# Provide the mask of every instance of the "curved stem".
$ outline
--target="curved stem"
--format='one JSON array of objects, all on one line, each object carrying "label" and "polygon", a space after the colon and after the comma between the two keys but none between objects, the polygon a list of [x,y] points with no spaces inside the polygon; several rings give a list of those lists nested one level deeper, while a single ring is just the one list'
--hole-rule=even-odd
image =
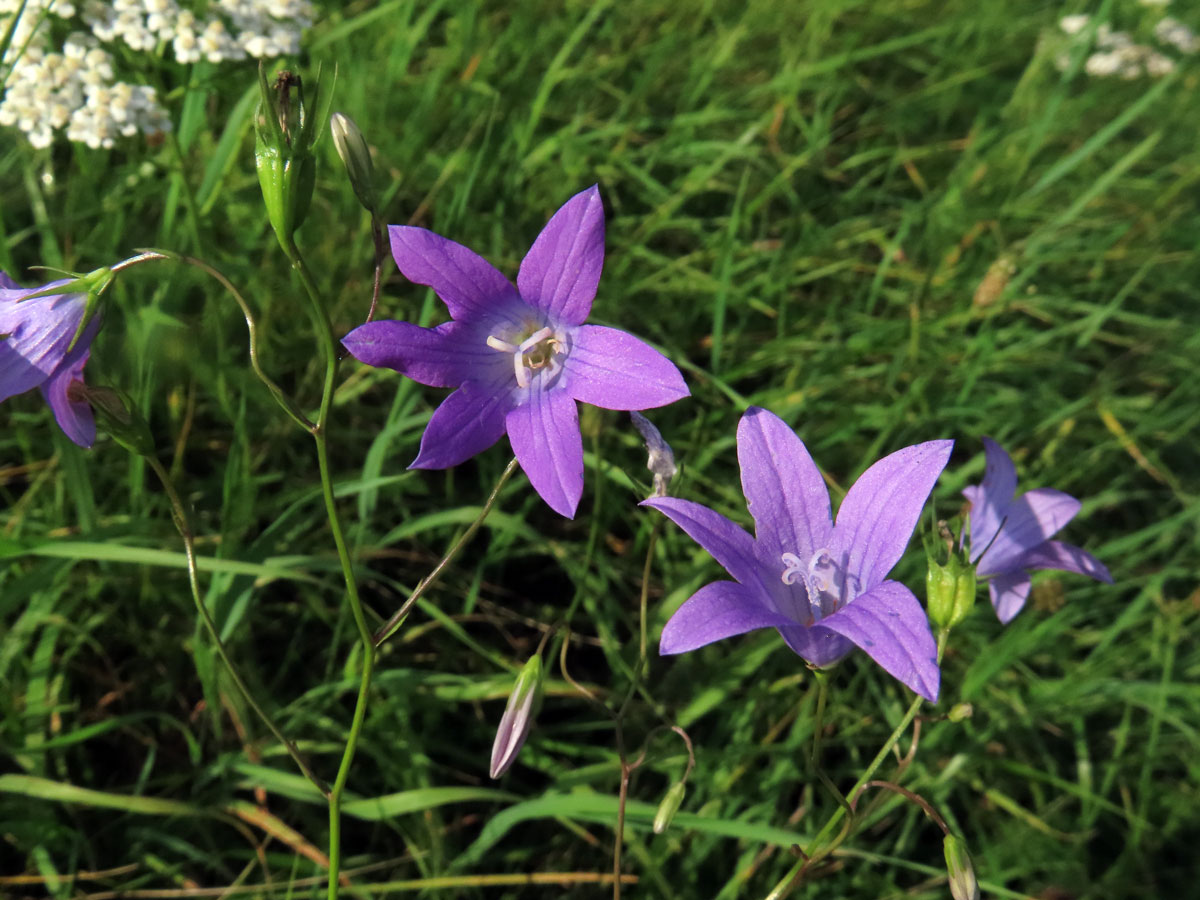
[{"label": "curved stem", "polygon": [[479,514],[466,530],[451,546],[431,571],[417,586],[401,606],[373,636],[373,642],[376,648],[395,632],[416,602],[437,579],[481,526],[497,500],[502,488],[518,467],[518,460],[514,457],[508,464],[492,490]]},{"label": "curved stem", "polygon": [[117,263],[110,269],[115,273],[147,261],[168,260],[182,263],[199,269],[218,281],[233,298],[238,305],[246,322],[249,338],[249,355],[252,368],[257,377],[266,387],[283,410],[301,427],[311,432],[315,425],[296,404],[261,367],[258,350],[257,325],[249,304],[228,278],[216,268],[204,261],[197,258],[168,251],[149,249],[132,258]]},{"label": "curved stem", "polygon": [[381,291],[382,275],[384,265],[387,258],[388,244],[383,228],[383,224],[377,215],[371,214],[371,223],[374,253],[374,269],[372,299],[365,321],[369,323],[373,320],[376,310]]},{"label": "curved stem", "polygon": [[273,720],[256,701],[229,655],[200,593],[194,541],[185,508],[170,476],[159,460],[147,455],[146,460],[159,479],[170,502],[174,520],[184,544],[191,592],[197,609],[218,653],[243,697],[293,759],[304,776],[311,783],[323,794],[328,795],[330,790],[312,771],[296,747],[282,732]]},{"label": "curved stem", "polygon": [[[779,900],[789,893],[804,870],[832,852],[850,830],[844,829],[842,837],[826,846],[822,846],[849,809],[848,805],[839,804],[811,843],[808,852],[803,855],[767,896],[766,900]],[[853,797],[868,783],[903,735],[915,717],[924,699],[918,695],[913,700],[902,719],[848,794]],[[940,663],[949,631],[944,630],[938,634],[937,656]]]}]

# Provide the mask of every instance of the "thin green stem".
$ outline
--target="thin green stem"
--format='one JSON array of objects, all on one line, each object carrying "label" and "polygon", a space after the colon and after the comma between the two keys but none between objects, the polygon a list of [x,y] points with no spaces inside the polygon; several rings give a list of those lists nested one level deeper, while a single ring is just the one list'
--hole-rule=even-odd
[{"label": "thin green stem", "polygon": [[648,542],[647,553],[643,569],[639,616],[639,669],[647,658],[647,620],[649,584],[654,552],[661,525],[661,519],[655,517]]},{"label": "thin green stem", "polygon": [[492,490],[479,514],[430,572],[417,586],[401,606],[375,634],[372,643],[377,647],[395,632],[416,602],[437,579],[481,526],[496,502],[504,485],[516,470],[519,461],[514,457],[508,464]]},{"label": "thin green stem", "polygon": [[[805,869],[831,853],[840,841],[823,846],[835,828],[849,810],[848,806],[840,803],[810,844],[809,849],[792,867],[767,896],[766,900],[779,900],[787,895],[795,885],[798,877]],[[924,698],[916,696],[900,722],[863,773],[849,793],[850,797],[856,796],[879,768],[915,718]],[[940,663],[949,631],[944,630],[938,634],[937,656]]]},{"label": "thin green stem", "polygon": [[159,479],[171,505],[174,521],[184,545],[191,591],[197,609],[218,653],[243,697],[279,742],[283,745],[302,773],[322,794],[329,795],[329,788],[312,771],[295,746],[254,698],[228,653],[200,592],[194,541],[186,511],[176,488],[166,469],[156,457],[144,457]]},{"label": "thin green stem", "polygon": [[284,248],[305,289],[310,302],[310,315],[317,331],[325,362],[325,374],[317,419],[311,431],[316,445],[323,500],[346,586],[346,596],[357,628],[362,649],[362,671],[351,726],[333,786],[328,795],[329,811],[329,847],[328,900],[337,900],[341,865],[341,803],[365,718],[376,650],[359,595],[352,562],[338,514],[328,458],[327,429],[334,391],[338,355],[336,341],[320,290],[294,242],[288,242]]}]

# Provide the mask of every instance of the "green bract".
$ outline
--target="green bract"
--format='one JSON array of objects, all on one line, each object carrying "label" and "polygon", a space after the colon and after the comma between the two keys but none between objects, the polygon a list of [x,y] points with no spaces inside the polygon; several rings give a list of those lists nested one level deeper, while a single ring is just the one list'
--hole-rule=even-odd
[{"label": "green bract", "polygon": [[950,628],[962,622],[974,607],[976,588],[976,572],[961,545],[961,520],[955,520],[950,523],[938,522],[936,530],[926,533],[924,540],[928,561],[926,580],[928,613],[931,621],[941,628]]}]

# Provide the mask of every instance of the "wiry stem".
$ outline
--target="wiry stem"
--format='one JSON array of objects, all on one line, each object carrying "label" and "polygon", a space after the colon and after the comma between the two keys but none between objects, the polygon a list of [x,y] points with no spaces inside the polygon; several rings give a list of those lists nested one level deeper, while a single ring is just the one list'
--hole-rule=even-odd
[{"label": "wiry stem", "polygon": [[[850,831],[845,828],[842,837],[826,846],[822,846],[836,826],[847,813],[852,811],[849,804],[842,802],[838,806],[810,844],[809,848],[767,896],[766,900],[779,900],[787,895],[798,881],[799,876],[810,866],[829,855]],[[918,695],[914,699],[900,722],[849,793],[852,798],[866,785],[913,721],[924,699]],[[944,630],[938,634],[937,657],[940,664],[948,633]]]},{"label": "wiry stem", "polygon": [[249,355],[252,368],[256,375],[268,389],[282,409],[299,425],[307,431],[312,431],[315,426],[298,406],[262,369],[259,357],[257,338],[257,325],[249,304],[228,278],[221,272],[203,260],[174,252],[150,249],[116,264],[110,268],[115,273],[147,261],[168,260],[192,266],[204,272],[219,282],[237,303],[246,322],[249,338]]},{"label": "wiry stem", "polygon": [[295,243],[290,241],[284,248],[310,299],[310,315],[317,331],[325,362],[325,373],[318,417],[311,430],[316,445],[323,498],[346,588],[346,596],[357,628],[362,649],[362,671],[350,729],[334,784],[328,795],[329,809],[329,849],[328,900],[337,900],[341,859],[340,816],[342,799],[364,722],[376,651],[360,599],[352,562],[338,515],[328,458],[327,427],[332,404],[338,358],[337,344],[321,293]]},{"label": "wiry stem", "polygon": [[401,606],[373,636],[373,644],[377,647],[393,634],[415,603],[437,579],[481,526],[497,500],[502,488],[518,467],[518,460],[514,457],[508,464],[487,499],[479,514],[430,572],[417,586]]},{"label": "wiry stem", "polygon": [[328,796],[329,788],[312,771],[298,750],[254,698],[228,653],[200,592],[193,536],[185,508],[171,478],[165,468],[157,458],[147,455],[146,460],[161,482],[172,509],[173,519],[184,545],[191,591],[196,607],[221,659],[227,668],[235,684],[247,702],[293,759],[304,776],[323,794]]}]

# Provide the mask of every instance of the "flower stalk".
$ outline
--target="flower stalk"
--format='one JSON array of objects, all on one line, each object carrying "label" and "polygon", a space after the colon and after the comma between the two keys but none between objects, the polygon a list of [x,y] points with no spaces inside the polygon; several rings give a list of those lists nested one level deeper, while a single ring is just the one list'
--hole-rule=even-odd
[{"label": "flower stalk", "polygon": [[242,696],[275,737],[284,747],[304,776],[322,795],[329,796],[329,788],[312,770],[295,745],[289,740],[267,712],[257,702],[228,653],[213,619],[200,593],[198,577],[198,570],[193,537],[185,507],[168,472],[154,454],[141,453],[158,478],[167,496],[172,512],[172,517],[184,545],[190,588],[194,604],[221,659]]}]

